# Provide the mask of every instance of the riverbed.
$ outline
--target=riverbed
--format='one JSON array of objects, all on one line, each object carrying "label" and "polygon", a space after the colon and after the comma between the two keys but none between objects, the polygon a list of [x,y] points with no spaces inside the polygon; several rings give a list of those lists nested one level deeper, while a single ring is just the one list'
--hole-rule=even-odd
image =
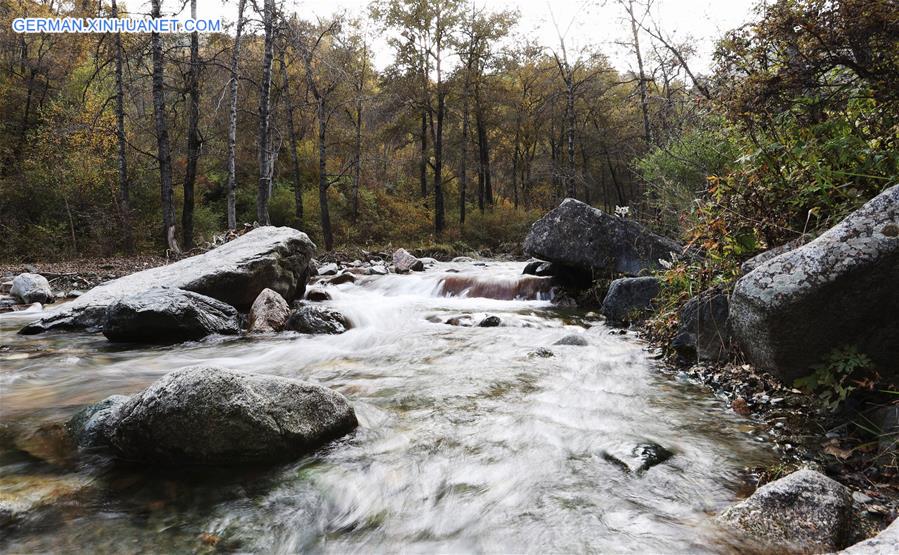
[{"label": "riverbed", "polygon": [[[776,457],[762,430],[728,411],[706,391],[661,372],[653,353],[634,335],[607,326],[597,314],[554,307],[549,299],[508,300],[442,295],[441,281],[449,276],[465,276],[510,287],[519,279],[523,263],[485,261],[476,263],[439,263],[422,273],[366,277],[358,282],[327,287],[334,299],[323,303],[344,313],[354,326],[342,335],[313,336],[291,333],[238,337],[213,337],[197,342],[155,347],[109,344],[102,335],[81,333],[18,336],[15,332],[36,315],[0,314],[0,501],[30,495],[41,484],[60,484],[61,494],[0,530],[0,550],[115,553],[235,551],[246,552],[546,552],[721,553],[733,549],[710,522],[712,516],[739,498],[742,468],[771,463]],[[355,433],[291,464],[263,468],[159,470],[114,465],[99,457],[73,457],[37,431],[51,429],[86,405],[114,394],[132,394],[175,368],[200,364],[305,379],[334,389],[349,397],[361,424]],[[646,471],[628,471],[614,460],[629,460],[635,445],[657,443],[674,455]],[[488,316],[500,317],[499,327],[447,325],[450,319],[476,324]],[[571,333],[587,339],[587,346],[553,344]]]}]

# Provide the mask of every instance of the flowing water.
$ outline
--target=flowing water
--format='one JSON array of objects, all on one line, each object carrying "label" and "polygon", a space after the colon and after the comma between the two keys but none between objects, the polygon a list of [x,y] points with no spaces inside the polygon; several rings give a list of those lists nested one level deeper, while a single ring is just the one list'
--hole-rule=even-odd
[{"label": "flowing water", "polygon": [[[101,335],[67,334],[25,337],[14,333],[29,317],[17,314],[0,316],[0,500],[36,499],[50,490],[56,499],[27,513],[17,524],[0,528],[0,550],[102,553],[191,552],[629,552],[642,553],[727,552],[709,517],[737,499],[742,467],[772,461],[772,451],[752,425],[726,412],[718,400],[696,387],[661,373],[646,346],[630,334],[622,336],[593,314],[556,309],[546,300],[507,300],[443,295],[443,278],[472,277],[506,291],[516,283],[523,264],[488,262],[486,266],[442,263],[424,273],[366,278],[357,283],[329,287],[332,306],[348,316],[355,328],[340,336],[275,335],[207,340],[166,347],[112,346]],[[122,467],[99,459],[70,458],[52,428],[83,406],[112,394],[136,392],[171,370],[198,363],[309,380],[343,392],[354,406],[361,425],[355,433],[293,464],[251,469],[190,469],[178,472]],[[674,453],[670,459],[644,472],[628,472],[608,455],[625,460],[635,445],[653,441]],[[476,323],[489,314],[502,318],[500,327],[464,327],[444,324],[448,319],[467,316]],[[582,334],[590,346],[557,346],[552,343],[571,333]],[[533,354],[543,346],[555,354],[547,359]]]}]

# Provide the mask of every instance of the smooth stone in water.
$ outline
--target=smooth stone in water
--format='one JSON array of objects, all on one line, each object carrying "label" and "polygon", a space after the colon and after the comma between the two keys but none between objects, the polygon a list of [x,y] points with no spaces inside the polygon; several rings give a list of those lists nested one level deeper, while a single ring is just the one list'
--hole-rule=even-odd
[{"label": "smooth stone in water", "polygon": [[103,407],[92,412],[86,422],[93,427],[93,432],[76,431],[76,437],[102,436],[102,443],[119,459],[136,462],[169,466],[190,465],[229,465],[286,461],[307,453],[352,431],[358,424],[354,411],[343,395],[318,385],[281,377],[245,373],[211,367],[190,367],[173,371],[123,403],[105,401]]},{"label": "smooth stone in water", "polygon": [[288,320],[286,327],[287,329],[307,334],[339,334],[343,333],[352,327],[347,318],[341,313],[333,309],[319,306],[303,305],[293,312]]},{"label": "smooth stone in water", "polygon": [[501,325],[501,319],[494,315],[492,315],[485,318],[478,323],[478,327],[497,327]]},{"label": "smooth stone in water", "polygon": [[325,290],[320,287],[314,287],[307,290],[305,298],[309,301],[316,302],[328,301],[332,299],[331,295]]},{"label": "smooth stone in water", "polygon": [[142,293],[154,287],[171,287],[199,293],[226,303],[242,311],[247,311],[263,288],[270,288],[289,301],[302,297],[308,276],[314,271],[310,264],[315,247],[307,235],[292,228],[265,226],[254,229],[235,239],[203,254],[183,259],[168,265],[142,271],[102,284],[21,330],[21,334],[34,334],[56,329],[77,330],[86,329],[100,331],[104,325],[107,308],[121,298]]},{"label": "smooth stone in water", "polygon": [[234,335],[240,332],[239,318],[236,309],[216,299],[189,291],[174,288],[160,287],[123,298],[108,307],[102,333],[112,342],[142,342],[146,343],[197,340],[212,334]]},{"label": "smooth stone in water", "polygon": [[583,337],[579,335],[573,334],[564,337],[553,344],[556,345],[581,346],[588,346],[589,342]]}]

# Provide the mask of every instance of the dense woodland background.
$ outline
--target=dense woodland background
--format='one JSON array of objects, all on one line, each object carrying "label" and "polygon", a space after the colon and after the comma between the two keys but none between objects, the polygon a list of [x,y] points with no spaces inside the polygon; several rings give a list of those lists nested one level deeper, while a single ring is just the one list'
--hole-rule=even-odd
[{"label": "dense woodland background", "polygon": [[[235,0],[243,17],[224,34],[195,35],[60,35],[12,33],[11,19],[24,16],[125,16],[113,1],[0,0],[0,260],[30,260],[163,251],[173,254],[206,244],[225,230],[254,222],[297,226],[325,249],[348,245],[422,244],[449,249],[516,249],[531,222],[568,195],[634,219],[706,251],[706,261],[678,270],[690,286],[726,278],[742,257],[830,225],[896,180],[899,148],[899,4],[893,0],[779,0],[758,6],[753,22],[720,38],[711,75],[696,74],[689,36],[674,42],[664,22],[651,19],[648,0],[615,0],[630,33],[634,73],[618,73],[600,51],[568,49],[562,37],[554,44],[536,44],[518,31],[515,13],[489,11],[460,0],[384,0],[374,2],[365,19],[305,20],[273,0]],[[390,36],[394,62],[381,72],[372,65],[371,35]],[[151,1],[152,11],[166,15],[178,8]]]}]

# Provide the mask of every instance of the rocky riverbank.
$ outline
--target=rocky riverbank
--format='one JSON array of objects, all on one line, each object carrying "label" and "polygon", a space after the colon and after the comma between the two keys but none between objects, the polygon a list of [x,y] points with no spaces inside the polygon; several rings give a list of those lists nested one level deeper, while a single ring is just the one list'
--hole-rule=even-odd
[{"label": "rocky riverbank", "polygon": [[[895,390],[889,383],[896,371],[895,311],[899,253],[899,187],[891,188],[813,242],[806,238],[746,262],[741,280],[704,291],[673,307],[671,316],[658,316],[667,287],[666,272],[681,260],[696,260],[702,256],[635,224],[569,199],[536,223],[525,242],[525,251],[538,259],[525,270],[551,276],[570,290],[564,299],[598,309],[612,325],[631,326],[656,346],[676,379],[706,385],[728,410],[764,424],[779,453],[780,465],[746,470],[755,488],[800,468],[813,468],[834,477],[850,488],[857,527],[854,537],[798,549],[816,551],[842,547],[892,523],[899,509],[894,396],[880,389]],[[805,391],[795,388],[793,380],[817,372]],[[852,374],[864,364],[877,364],[881,374]],[[850,345],[831,355],[829,349]]]}]

